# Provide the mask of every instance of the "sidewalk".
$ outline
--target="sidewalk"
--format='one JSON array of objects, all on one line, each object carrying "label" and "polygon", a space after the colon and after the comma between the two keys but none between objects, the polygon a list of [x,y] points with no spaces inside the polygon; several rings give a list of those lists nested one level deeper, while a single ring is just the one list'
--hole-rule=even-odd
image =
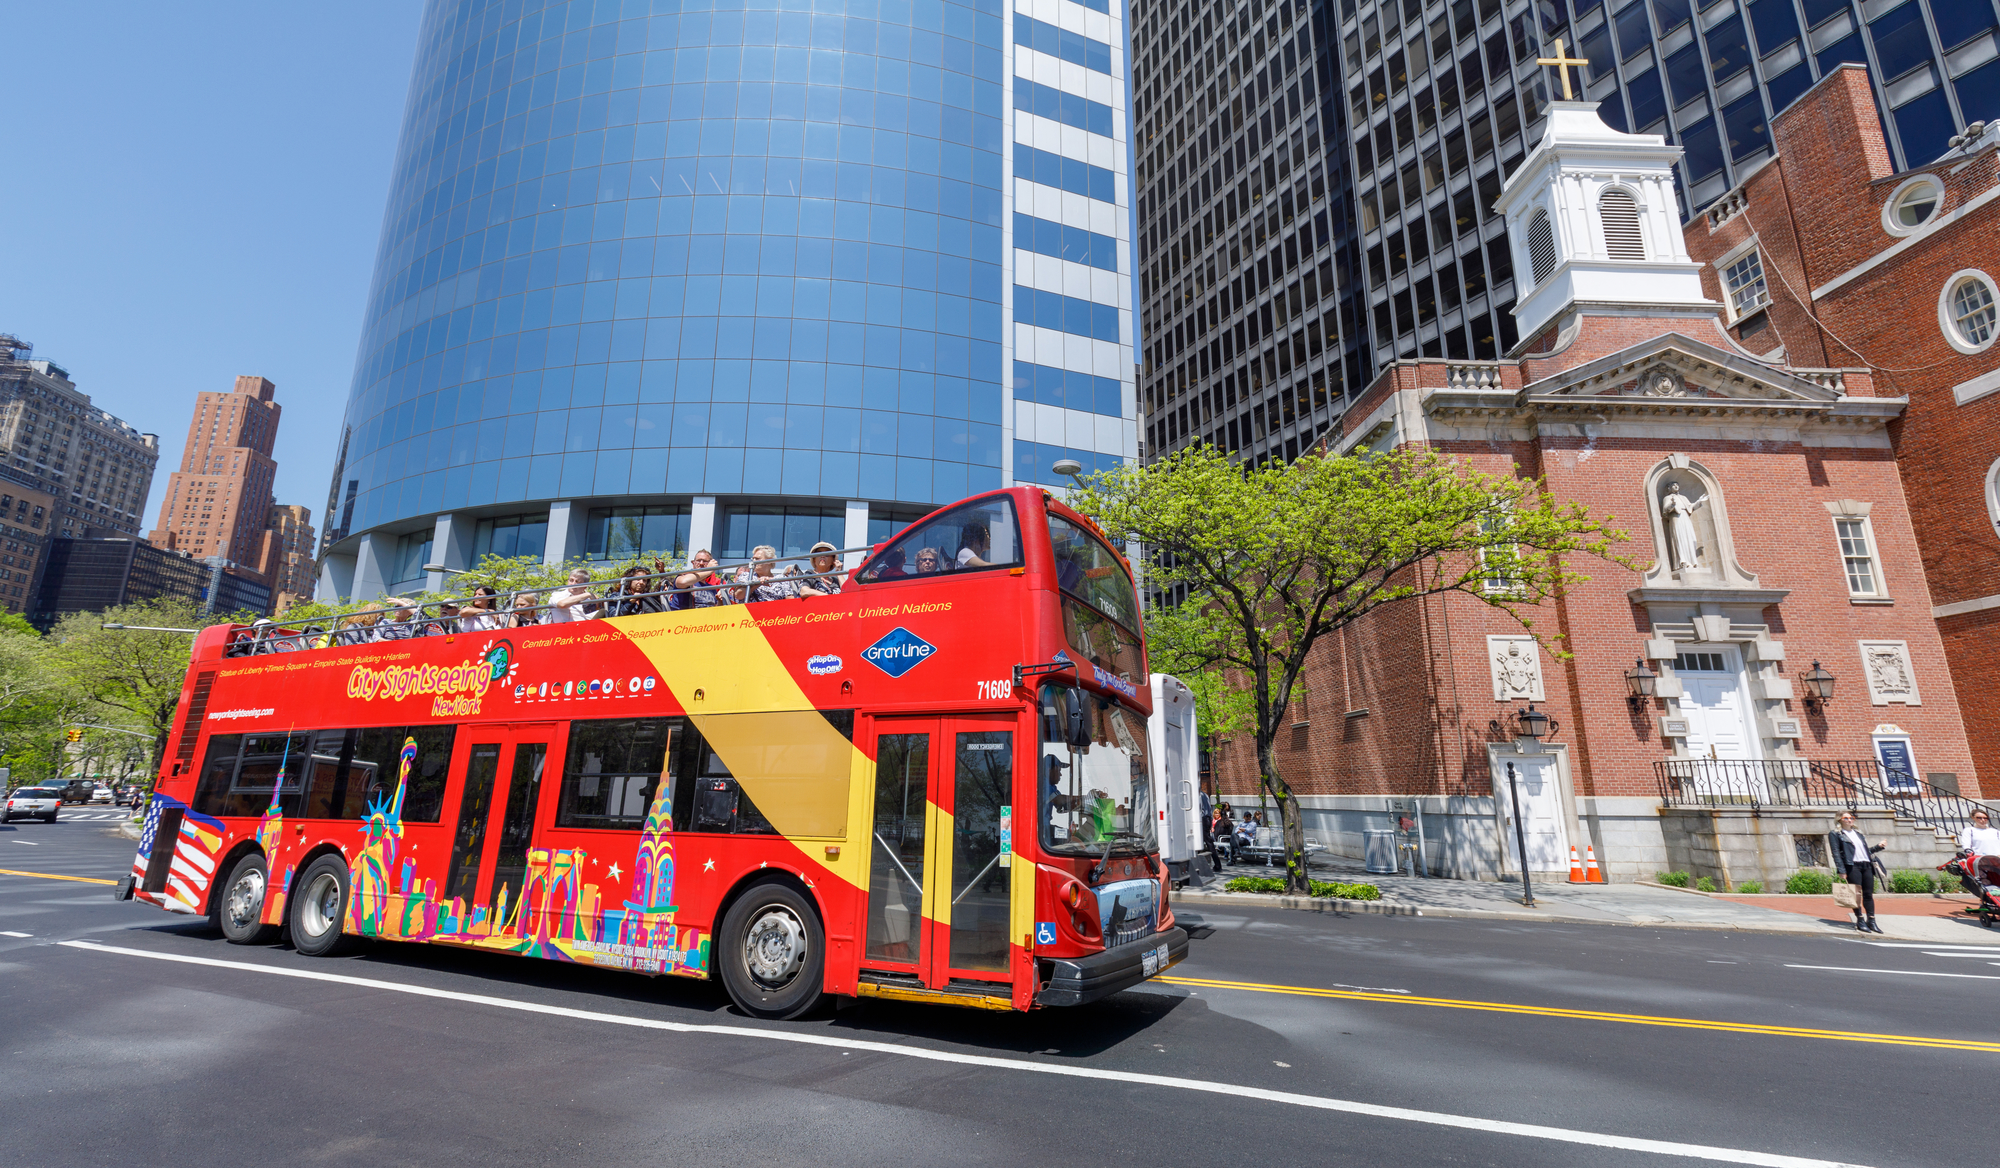
[{"label": "sidewalk", "polygon": [[[1368,902],[1221,892],[1222,884],[1236,876],[1279,876],[1282,870],[1256,865],[1231,865],[1205,889],[1176,890],[1172,903],[1218,908],[1227,905],[1294,908],[1309,911],[1515,921],[1741,930],[1825,936],[1857,936],[1847,913],[1827,897],[1709,895],[1645,884],[1580,885],[1534,882],[1535,909],[1520,904],[1521,885],[1367,873],[1358,862],[1339,857],[1314,857],[1312,878],[1369,883],[1382,889],[1383,900]],[[1878,921],[1886,938],[1935,943],[2000,945],[2000,929],[1984,929],[1975,917],[1955,912],[1972,898],[1877,895]]]}]

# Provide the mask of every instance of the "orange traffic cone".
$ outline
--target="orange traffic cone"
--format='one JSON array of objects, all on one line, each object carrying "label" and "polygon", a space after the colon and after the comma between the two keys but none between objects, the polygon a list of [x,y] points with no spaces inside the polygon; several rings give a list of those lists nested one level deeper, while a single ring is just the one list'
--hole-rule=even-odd
[{"label": "orange traffic cone", "polygon": [[1585,882],[1603,884],[1605,880],[1594,855],[1594,847],[1586,845],[1586,869]]},{"label": "orange traffic cone", "polygon": [[1587,879],[1585,871],[1580,861],[1575,846],[1570,845],[1571,857],[1569,882],[1576,883],[1586,883]]}]

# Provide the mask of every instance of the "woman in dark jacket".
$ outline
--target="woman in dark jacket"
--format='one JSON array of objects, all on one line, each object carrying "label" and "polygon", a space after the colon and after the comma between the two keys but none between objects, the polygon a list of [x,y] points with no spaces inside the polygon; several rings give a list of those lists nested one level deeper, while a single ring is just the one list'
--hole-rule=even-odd
[{"label": "woman in dark jacket", "polygon": [[643,564],[634,564],[622,574],[620,584],[607,600],[605,615],[618,617],[638,615],[663,611],[665,606]]},{"label": "woman in dark jacket", "polygon": [[1875,920],[1874,888],[1875,878],[1874,854],[1883,850],[1887,844],[1870,844],[1858,827],[1854,814],[1847,812],[1840,815],[1836,829],[1828,834],[1829,855],[1837,872],[1843,872],[1848,883],[1856,885],[1860,889],[1861,907],[1855,910],[1855,923],[1858,930],[1882,934]]}]

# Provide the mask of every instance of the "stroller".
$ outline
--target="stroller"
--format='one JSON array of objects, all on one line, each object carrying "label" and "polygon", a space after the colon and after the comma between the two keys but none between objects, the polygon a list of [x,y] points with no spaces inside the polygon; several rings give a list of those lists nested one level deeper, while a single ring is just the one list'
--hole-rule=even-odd
[{"label": "stroller", "polygon": [[1951,860],[1939,866],[1941,870],[1958,877],[1963,888],[1977,897],[1979,902],[1977,912],[1983,926],[1991,928],[1996,918],[2000,918],[2000,856],[1986,855],[1976,857],[1962,850]]}]

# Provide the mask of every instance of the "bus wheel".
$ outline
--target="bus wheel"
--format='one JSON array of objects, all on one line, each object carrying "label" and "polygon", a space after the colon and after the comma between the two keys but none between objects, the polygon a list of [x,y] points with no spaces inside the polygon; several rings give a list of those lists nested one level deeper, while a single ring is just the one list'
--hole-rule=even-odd
[{"label": "bus wheel", "polygon": [[268,889],[268,866],[264,857],[253,852],[245,855],[234,866],[211,912],[211,920],[230,942],[240,944],[267,944],[277,939],[280,927],[261,922]]},{"label": "bus wheel", "polygon": [[288,916],[292,941],[298,952],[311,956],[332,956],[347,947],[342,927],[348,900],[349,884],[347,866],[339,855],[328,854],[314,861],[301,877],[291,897]]},{"label": "bus wheel", "polygon": [[824,995],[824,934],[816,909],[805,896],[785,883],[770,882],[752,886],[731,906],[722,923],[720,945],[716,951],[724,985],[737,1007],[754,1017],[779,1020],[795,1018],[814,1008]]}]

